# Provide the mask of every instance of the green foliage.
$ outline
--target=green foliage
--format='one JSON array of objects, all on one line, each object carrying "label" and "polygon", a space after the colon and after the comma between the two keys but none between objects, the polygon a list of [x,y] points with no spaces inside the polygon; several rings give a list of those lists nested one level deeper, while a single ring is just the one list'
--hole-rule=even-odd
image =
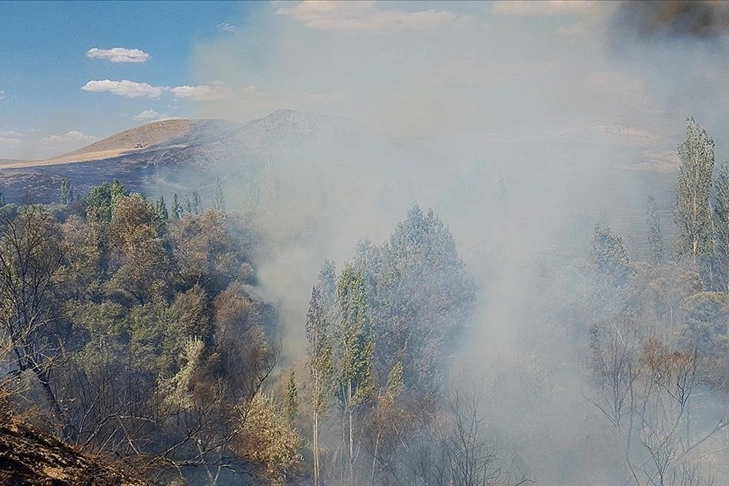
[{"label": "green foliage", "polygon": [[89,192],[84,200],[86,204],[87,214],[90,219],[97,219],[101,221],[107,222],[111,221],[113,207],[119,197],[127,195],[129,193],[117,179],[111,184],[105,182],[89,191]]},{"label": "green foliage", "polygon": [[712,292],[700,292],[685,299],[681,305],[681,309],[684,315],[683,334],[691,346],[696,348],[703,354],[710,354],[718,344],[725,344],[727,337],[727,324],[729,320],[729,297],[726,293]]},{"label": "green foliage", "polygon": [[729,291],[729,161],[725,161],[721,166],[715,182],[715,201],[713,214],[714,218],[713,224],[715,245],[713,259],[713,265],[715,276],[715,289],[725,291]]},{"label": "green foliage", "polygon": [[648,244],[648,257],[650,263],[654,265],[661,265],[664,261],[664,246],[663,235],[661,227],[659,215],[654,196],[649,196],[647,206]]},{"label": "green foliage", "polygon": [[371,371],[374,346],[370,334],[370,326],[367,310],[366,290],[362,273],[349,264],[344,270],[338,281],[337,290],[337,296],[339,315],[338,324],[334,331],[336,343],[334,347],[336,376],[338,386],[337,395],[345,408],[361,403],[369,397],[372,391]]},{"label": "green foliage", "polygon": [[425,214],[417,205],[408,212],[407,218],[398,225],[388,244],[376,248],[365,242],[360,245],[356,262],[363,271],[366,279],[378,375],[385,376],[398,363],[402,363],[404,381],[409,389],[425,394],[439,389],[445,368],[445,361],[454,348],[473,313],[476,294],[475,284],[459,258],[453,237],[448,229],[431,209]]},{"label": "green foliage", "polygon": [[687,120],[686,139],[678,148],[678,155],[681,163],[676,189],[677,202],[674,212],[674,219],[680,231],[679,248],[679,254],[688,256],[696,267],[704,265],[706,259],[711,253],[711,216],[710,203],[711,181],[714,164],[714,142],[696,122],[693,118]]},{"label": "green foliage", "polygon": [[306,318],[305,330],[306,330],[308,362],[312,407],[315,413],[322,415],[326,412],[328,398],[333,374],[332,349],[332,332],[325,308],[322,302],[321,293],[318,286],[314,286]]},{"label": "green foliage", "polygon": [[63,179],[61,183],[60,194],[61,192],[61,204],[65,206],[71,204],[74,200],[74,193],[71,185],[69,179]]},{"label": "green foliage", "polygon": [[226,202],[224,196],[222,184],[222,180],[220,178],[216,178],[214,182],[214,210],[226,212]]},{"label": "green foliage", "polygon": [[285,400],[285,406],[286,416],[290,424],[294,424],[297,418],[298,414],[299,401],[294,368],[292,368],[289,375]]},{"label": "green foliage", "polygon": [[178,195],[174,194],[173,200],[172,213],[172,218],[175,219],[179,219],[181,218],[183,213],[183,209],[179,201]]},{"label": "green foliage", "polygon": [[627,284],[631,271],[629,259],[626,251],[623,245],[621,236],[614,234],[610,228],[597,223],[595,226],[591,247],[591,261],[599,276],[603,277],[608,285],[619,287]]},{"label": "green foliage", "polygon": [[169,213],[163,196],[161,196],[155,206],[155,211],[157,219],[162,223],[169,219]]},{"label": "green foliage", "polygon": [[273,485],[282,485],[287,483],[287,479],[297,472],[301,466],[303,459],[299,451],[301,440],[296,431],[292,429],[287,421],[277,409],[271,399],[264,394],[258,393],[252,398],[247,413],[241,420],[240,430],[236,435],[234,447],[239,454],[256,466],[261,479]]}]

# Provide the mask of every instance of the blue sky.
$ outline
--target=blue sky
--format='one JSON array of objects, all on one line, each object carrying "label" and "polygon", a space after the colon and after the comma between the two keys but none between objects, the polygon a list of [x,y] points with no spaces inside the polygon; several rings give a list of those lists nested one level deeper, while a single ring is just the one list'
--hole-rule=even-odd
[{"label": "blue sky", "polygon": [[[229,22],[242,23],[248,10],[257,6],[249,3],[221,2],[25,2],[0,2],[0,88],[3,98],[0,102],[0,137],[24,141],[76,132],[88,135],[85,139],[79,135],[80,142],[87,142],[146,121],[135,117],[146,110],[177,116],[190,116],[192,100],[170,96],[131,98],[103,92],[91,92],[80,89],[91,80],[126,80],[158,86],[188,86],[192,83],[189,66],[192,48],[196,43],[218,36]],[[116,47],[140,50],[149,55],[147,62],[111,62],[108,57],[90,58],[87,54],[90,49],[112,49]],[[48,155],[44,147],[37,150],[7,141],[0,145],[0,157]]]},{"label": "blue sky", "polygon": [[616,24],[618,4],[603,2],[259,2],[4,2],[0,6],[0,158],[43,158],[63,153],[125,129],[166,117],[221,118],[246,121],[283,107],[349,116],[392,135],[406,137],[458,136],[504,137],[516,140],[539,138],[599,138],[642,146],[647,157],[662,163],[675,163],[674,146],[688,116],[694,115],[707,129],[729,131],[727,84],[729,65],[726,32],[706,40],[670,35],[645,39]]}]

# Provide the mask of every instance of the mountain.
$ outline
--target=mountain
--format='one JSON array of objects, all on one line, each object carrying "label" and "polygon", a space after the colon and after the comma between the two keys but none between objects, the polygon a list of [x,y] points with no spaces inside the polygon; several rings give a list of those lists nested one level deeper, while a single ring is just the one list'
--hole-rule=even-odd
[{"label": "mountain", "polygon": [[0,161],[0,189],[8,202],[27,200],[45,203],[59,201],[61,180],[69,179],[77,195],[85,195],[91,187],[108,180],[119,179],[127,188],[153,196],[173,193],[210,192],[214,178],[242,178],[250,189],[263,183],[263,179],[294,177],[300,179],[299,173],[313,173],[330,170],[333,165],[359,166],[362,161],[370,169],[374,169],[372,159],[384,163],[393,160],[393,154],[402,153],[395,142],[363,125],[346,118],[313,114],[289,110],[279,110],[267,116],[243,124],[222,120],[199,120],[179,119],[154,122],[116,134],[73,152],[42,161]]}]

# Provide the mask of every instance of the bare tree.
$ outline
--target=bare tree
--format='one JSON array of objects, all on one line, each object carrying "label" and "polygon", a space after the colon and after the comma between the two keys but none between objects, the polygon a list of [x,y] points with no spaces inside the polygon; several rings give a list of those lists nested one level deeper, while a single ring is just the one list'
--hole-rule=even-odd
[{"label": "bare tree", "polygon": [[63,413],[51,384],[51,367],[60,347],[52,332],[55,317],[52,311],[52,295],[56,280],[64,260],[57,224],[45,210],[37,206],[23,206],[16,215],[6,212],[0,215],[0,325],[10,343],[13,360],[19,372],[29,370],[35,375],[45,398],[52,417],[58,426],[64,426]]}]

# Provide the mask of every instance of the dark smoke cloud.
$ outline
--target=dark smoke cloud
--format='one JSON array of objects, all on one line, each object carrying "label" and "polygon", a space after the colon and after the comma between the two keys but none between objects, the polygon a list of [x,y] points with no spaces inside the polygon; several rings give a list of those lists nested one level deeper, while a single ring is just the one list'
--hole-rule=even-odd
[{"label": "dark smoke cloud", "polygon": [[633,1],[621,3],[615,14],[615,25],[614,34],[624,38],[625,35],[641,39],[668,38],[691,38],[705,40],[716,39],[729,33],[729,3],[721,1],[689,0],[679,0],[677,1]]}]

